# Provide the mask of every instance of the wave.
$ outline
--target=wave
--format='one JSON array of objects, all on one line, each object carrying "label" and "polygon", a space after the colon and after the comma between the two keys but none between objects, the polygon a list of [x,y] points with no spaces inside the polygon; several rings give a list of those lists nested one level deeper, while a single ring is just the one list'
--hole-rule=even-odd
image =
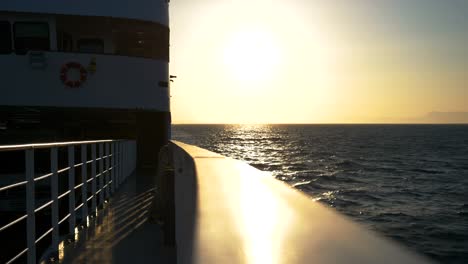
[{"label": "wave", "polygon": [[409,171],[416,172],[427,174],[439,174],[443,173],[443,171],[432,169],[428,169],[414,168],[416,169],[412,169]]},{"label": "wave", "polygon": [[468,258],[466,243],[454,241],[464,238],[461,234],[467,234],[468,204],[465,197],[468,184],[468,165],[466,161],[468,145],[468,126],[356,126],[316,126],[312,125],[290,126],[286,125],[274,126],[265,129],[250,128],[237,130],[232,127],[220,126],[175,126],[174,131],[183,130],[180,139],[190,144],[195,144],[231,157],[244,160],[259,169],[272,172],[274,176],[290,184],[295,188],[326,204],[384,234],[398,239],[405,244],[442,262],[465,263]]}]

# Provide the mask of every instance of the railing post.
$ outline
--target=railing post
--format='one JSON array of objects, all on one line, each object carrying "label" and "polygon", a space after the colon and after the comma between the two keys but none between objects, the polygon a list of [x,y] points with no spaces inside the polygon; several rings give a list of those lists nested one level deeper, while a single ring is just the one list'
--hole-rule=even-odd
[{"label": "railing post", "polygon": [[126,140],[124,143],[124,178],[126,179],[128,175],[128,143]]},{"label": "railing post", "polygon": [[106,155],[105,164],[105,172],[106,170],[105,178],[105,182],[106,186],[105,191],[105,195],[106,199],[109,199],[110,195],[110,171],[109,173],[110,165],[110,155],[109,144],[107,141],[105,144],[105,157]]},{"label": "railing post", "polygon": [[128,172],[130,176],[133,171],[133,146],[131,142],[129,140],[129,170]]},{"label": "railing post", "polygon": [[125,181],[125,141],[123,141],[122,144],[122,181]]},{"label": "railing post", "polygon": [[57,147],[53,147],[50,154],[51,166],[51,201],[52,199],[51,211],[52,233],[52,247],[54,250],[58,250],[59,238],[59,221],[58,198],[58,152]]},{"label": "railing post", "polygon": [[136,169],[137,153],[137,147],[136,142],[132,142],[132,162],[133,160],[132,167],[132,172]]},{"label": "railing post", "polygon": [[123,181],[123,141],[120,141],[119,144],[119,183],[120,185]]},{"label": "railing post", "polygon": [[82,143],[81,148],[81,154],[82,170],[81,168],[82,174],[82,199],[83,203],[82,212],[82,217],[85,222],[88,215],[87,191],[87,145]]},{"label": "railing post", "polygon": [[99,179],[99,191],[100,189],[99,196],[99,201],[98,205],[100,205],[103,203],[104,197],[104,189],[103,191],[104,181],[103,177],[104,165],[103,161],[104,153],[103,145],[101,142],[99,145],[99,158],[100,156],[99,165],[99,170],[100,174]]},{"label": "railing post", "polygon": [[69,221],[69,234],[74,234],[75,230],[76,217],[75,210],[75,169],[74,164],[75,166],[74,155],[74,146],[72,146],[74,145],[68,146],[68,162],[69,170],[68,177],[68,185],[70,193],[69,194],[69,212],[70,216]]},{"label": "railing post", "polygon": [[121,157],[122,174],[121,177],[122,175],[122,183],[125,179],[125,164],[124,159],[125,161],[125,142],[124,140],[121,144],[121,152],[122,150]]},{"label": "railing post", "polygon": [[93,198],[91,199],[92,201],[92,212],[95,213],[96,213],[96,206],[97,208],[96,201],[97,200],[96,193],[97,190],[96,185],[96,145],[94,142],[91,146],[92,156],[91,168],[92,184],[91,189],[92,187],[92,192]]},{"label": "railing post", "polygon": [[125,145],[126,145],[126,152],[125,150],[126,156],[126,161],[125,159],[126,165],[126,177],[128,177],[129,173],[129,169],[130,165],[129,167],[130,163],[129,165],[130,159],[130,154],[129,156],[130,152],[129,144],[128,140]]},{"label": "railing post", "polygon": [[111,179],[112,183],[111,187],[111,191],[112,195],[115,191],[116,185],[116,181],[115,174],[116,176],[115,169],[116,171],[115,158],[115,154],[116,156],[115,149],[115,142],[114,140],[111,144],[111,155],[112,153],[111,160],[111,168],[112,166],[111,175]]},{"label": "railing post", "polygon": [[119,154],[120,156],[119,147],[119,143],[117,140],[114,145],[114,150],[116,155],[114,160],[115,168],[115,187],[116,191],[118,189],[120,184],[119,181]]},{"label": "railing post", "polygon": [[34,150],[33,148],[25,150],[26,180],[27,181],[26,188],[26,200],[27,222],[27,249],[28,247],[27,256],[27,262],[30,264],[36,263],[36,258],[35,235],[35,199],[34,170]]}]

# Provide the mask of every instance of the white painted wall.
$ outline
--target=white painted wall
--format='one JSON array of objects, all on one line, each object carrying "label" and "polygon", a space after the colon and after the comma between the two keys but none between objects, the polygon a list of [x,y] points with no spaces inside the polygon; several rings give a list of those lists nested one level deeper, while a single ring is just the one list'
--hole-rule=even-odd
[{"label": "white painted wall", "polygon": [[145,20],[160,23],[164,25],[169,25],[168,10],[168,4],[166,0],[106,0],[101,0],[97,1],[93,0],[66,1],[61,0],[0,0],[0,11],[30,12],[35,13],[65,14],[91,16],[102,16]]},{"label": "white painted wall", "polygon": [[[1,75],[0,92],[0,106],[45,106],[68,107],[91,107],[129,109],[142,109],[162,111],[169,111],[169,89],[158,85],[160,81],[168,81],[168,62],[154,60],[150,59],[121,56],[66,53],[55,52],[44,52],[47,66],[43,69],[31,67],[29,54],[25,55],[10,54],[6,55],[0,55],[0,69]],[[80,63],[86,68],[94,56],[96,58],[97,70],[95,74],[89,74],[86,82],[80,88],[70,88],[64,85],[60,79],[60,71],[63,64],[73,61]]]}]

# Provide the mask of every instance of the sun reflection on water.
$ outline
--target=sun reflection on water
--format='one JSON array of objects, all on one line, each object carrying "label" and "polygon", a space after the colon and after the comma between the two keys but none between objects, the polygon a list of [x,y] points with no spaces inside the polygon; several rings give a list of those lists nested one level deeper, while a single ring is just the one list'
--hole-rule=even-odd
[{"label": "sun reflection on water", "polygon": [[274,171],[284,162],[280,159],[272,160],[272,157],[281,157],[278,154],[284,150],[284,138],[278,135],[273,129],[272,125],[259,125],[247,124],[245,125],[227,125],[222,133],[224,134],[219,138],[224,142],[219,142],[220,152],[224,154],[227,149],[231,157],[245,161],[263,170]]}]

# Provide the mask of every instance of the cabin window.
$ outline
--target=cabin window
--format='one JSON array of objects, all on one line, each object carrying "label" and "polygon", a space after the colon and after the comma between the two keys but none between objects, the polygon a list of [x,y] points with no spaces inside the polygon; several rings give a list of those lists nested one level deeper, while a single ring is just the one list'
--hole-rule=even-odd
[{"label": "cabin window", "polygon": [[19,54],[25,54],[29,50],[50,50],[49,27],[47,23],[39,22],[18,22],[14,24],[15,51]]},{"label": "cabin window", "polygon": [[58,32],[57,35],[57,45],[58,51],[66,52],[70,52],[73,51],[73,39],[71,35],[67,33],[63,32]]},{"label": "cabin window", "polygon": [[[76,52],[94,54],[112,54],[133,57],[139,57],[169,61],[169,30],[167,26],[152,22],[129,19],[102,17],[96,17],[68,16],[57,15],[56,19],[57,35],[57,46],[59,51],[68,52]],[[72,39],[73,47],[70,48],[66,35],[69,35],[68,40]]]},{"label": "cabin window", "polygon": [[12,45],[11,28],[10,23],[7,21],[0,21],[0,54],[8,54],[12,52]]},{"label": "cabin window", "polygon": [[114,36],[114,40],[117,54],[122,55],[136,57],[141,57],[155,59],[168,59],[169,55],[169,32],[166,28],[150,22],[123,20],[118,20],[113,22]]},{"label": "cabin window", "polygon": [[104,44],[103,40],[95,38],[91,39],[82,39],[78,40],[77,44],[78,48],[78,51],[84,53],[91,53],[100,54],[104,53]]}]

